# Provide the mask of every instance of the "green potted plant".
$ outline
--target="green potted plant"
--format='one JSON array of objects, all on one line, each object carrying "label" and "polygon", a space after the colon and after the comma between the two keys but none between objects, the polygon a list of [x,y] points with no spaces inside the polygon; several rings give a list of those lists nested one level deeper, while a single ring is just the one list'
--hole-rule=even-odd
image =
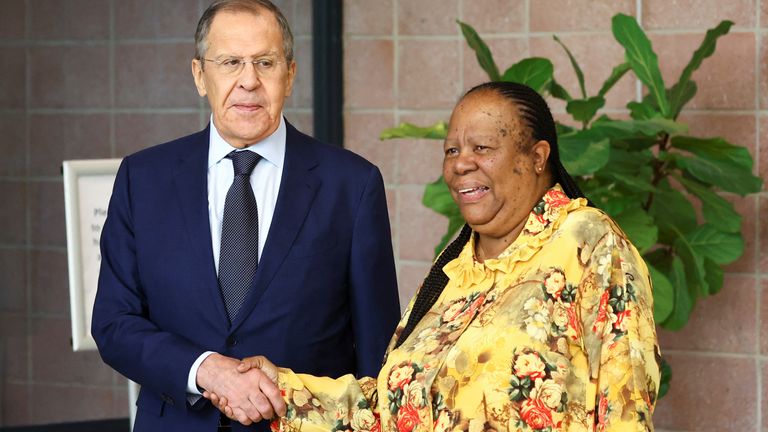
[{"label": "green potted plant", "polygon": [[[744,243],[741,233],[741,217],[719,192],[731,192],[742,196],[762,190],[762,180],[752,174],[753,159],[744,147],[734,145],[719,137],[705,138],[690,136],[686,125],[677,120],[682,109],[696,95],[697,87],[691,76],[715,50],[718,38],[728,33],[733,23],[726,20],[708,31],[674,85],[665,86],[650,40],[633,17],[617,13],[612,20],[612,34],[625,50],[625,61],[616,66],[596,95],[587,95],[583,71],[568,48],[554,35],[568,56],[578,79],[580,95],[573,97],[554,79],[552,62],[544,58],[526,58],[512,65],[501,74],[488,47],[469,24],[458,22],[465,38],[490,80],[521,82],[542,93],[566,102],[566,110],[579,127],[558,123],[559,146],[563,163],[589,198],[618,222],[645,258],[654,283],[654,316],[658,325],[668,330],[679,330],[686,324],[697,299],[717,293],[723,286],[723,266],[737,260],[744,252]],[[604,106],[606,95],[621,77],[631,72],[643,83],[647,92],[641,101],[632,100],[625,104],[631,119],[623,120],[596,114]],[[438,254],[464,223],[442,177],[426,186],[422,204],[449,218],[448,230],[434,250]],[[408,138],[444,139],[448,128],[444,121],[422,128],[406,123],[382,132],[381,139]],[[668,390],[671,370],[664,364],[660,397]],[[700,202],[701,218],[694,207],[694,200]]]}]

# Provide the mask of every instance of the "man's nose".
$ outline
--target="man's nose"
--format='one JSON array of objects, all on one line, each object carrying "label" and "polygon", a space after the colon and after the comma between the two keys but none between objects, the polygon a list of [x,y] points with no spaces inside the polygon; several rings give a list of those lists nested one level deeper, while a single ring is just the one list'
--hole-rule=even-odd
[{"label": "man's nose", "polygon": [[256,65],[251,62],[247,62],[243,65],[243,69],[240,74],[239,78],[239,86],[247,90],[252,90],[256,88],[260,85],[260,77],[257,71]]}]

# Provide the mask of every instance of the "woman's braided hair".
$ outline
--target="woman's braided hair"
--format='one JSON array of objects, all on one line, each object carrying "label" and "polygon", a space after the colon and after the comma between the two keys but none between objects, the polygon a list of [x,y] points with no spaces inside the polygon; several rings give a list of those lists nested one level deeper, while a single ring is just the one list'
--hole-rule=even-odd
[{"label": "woman's braided hair", "polygon": [[[488,82],[474,87],[467,92],[462,99],[470,94],[482,91],[491,91],[507,99],[516,106],[531,130],[534,141],[546,140],[550,145],[550,154],[548,162],[553,176],[553,180],[561,185],[566,195],[572,199],[585,197],[574,180],[568,173],[560,161],[555,123],[546,101],[534,90],[522,84],[507,82]],[[447,284],[448,278],[442,269],[449,262],[458,256],[470,238],[472,231],[469,225],[465,224],[456,239],[447,246],[434,263],[425,279],[414,303],[408,320],[396,343],[395,348],[399,347],[408,337],[418,323],[433,306]]]}]

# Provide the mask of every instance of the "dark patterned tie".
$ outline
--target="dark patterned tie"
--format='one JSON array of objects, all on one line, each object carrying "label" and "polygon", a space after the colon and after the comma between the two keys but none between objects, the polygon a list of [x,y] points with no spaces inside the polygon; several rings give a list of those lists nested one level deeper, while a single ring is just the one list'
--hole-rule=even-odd
[{"label": "dark patterned tie", "polygon": [[248,293],[250,285],[258,265],[258,217],[257,204],[250,183],[250,174],[262,156],[250,151],[234,151],[225,156],[233,161],[234,175],[233,182],[227,193],[225,202],[222,227],[219,267],[219,283],[230,322],[233,321]]}]

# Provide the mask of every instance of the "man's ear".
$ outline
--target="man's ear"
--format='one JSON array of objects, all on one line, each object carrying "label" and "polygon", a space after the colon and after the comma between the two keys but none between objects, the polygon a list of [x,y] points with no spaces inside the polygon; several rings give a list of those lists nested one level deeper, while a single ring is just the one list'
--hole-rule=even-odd
[{"label": "man's ear", "polygon": [[288,65],[288,74],[287,79],[285,96],[287,97],[291,96],[293,88],[294,79],[296,75],[296,70],[297,66],[295,61],[291,61],[290,65]]},{"label": "man's ear", "polygon": [[199,95],[202,97],[206,96],[207,92],[205,87],[203,66],[201,60],[194,58],[191,63],[191,68],[194,81]]}]

